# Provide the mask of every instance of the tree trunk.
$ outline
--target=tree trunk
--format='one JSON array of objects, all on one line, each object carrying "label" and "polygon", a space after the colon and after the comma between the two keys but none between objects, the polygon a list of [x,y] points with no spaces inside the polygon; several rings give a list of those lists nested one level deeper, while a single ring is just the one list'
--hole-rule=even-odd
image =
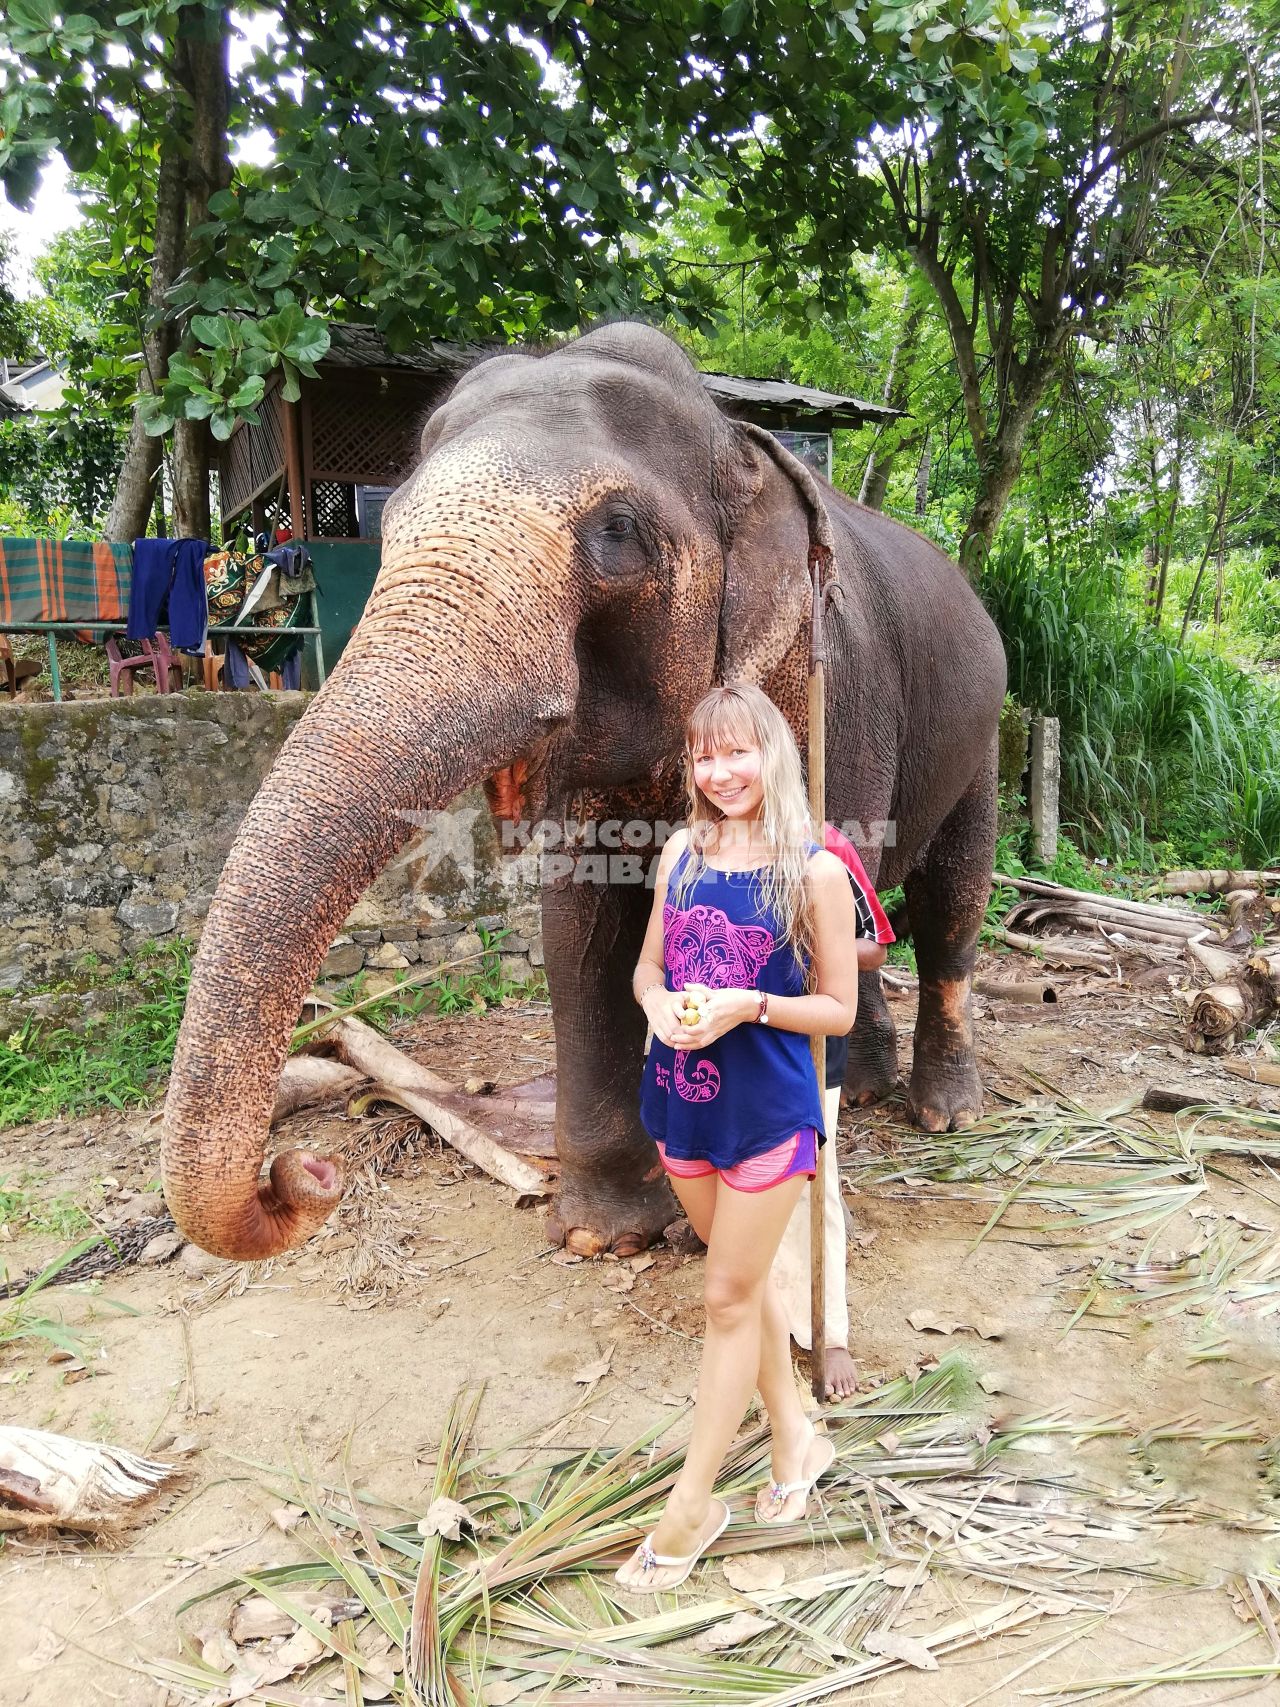
[{"label": "tree trunk", "polygon": [[[145,396],[163,383],[175,342],[173,326],[163,319],[166,294],[187,262],[187,233],[208,218],[209,196],[231,182],[227,142],[228,106],[226,9],[214,39],[207,39],[207,15],[202,5],[185,5],[179,16],[173,58],[185,99],[171,99],[161,135],[162,152],[157,189],[157,209],[148,304],[153,326],[144,336],[144,367],[138,390]],[[161,462],[162,440],[146,433],[136,405],[106,529],[108,539],[128,540],[145,533]],[[208,424],[183,422],[175,428],[173,454],[173,529],[176,535],[209,538]]]},{"label": "tree trunk", "polygon": [[918,466],[916,481],[915,513],[917,520],[925,518],[927,510],[928,489],[931,464],[931,451],[929,437],[926,435]]},{"label": "tree trunk", "polygon": [[[153,323],[143,336],[143,367],[139,381],[140,395],[150,394],[164,379],[172,343],[172,330],[162,317],[164,297],[181,268],[185,250],[185,162],[174,135],[178,104],[172,101],[161,134],[161,155],[157,183],[156,214],[148,308]],[[146,533],[147,521],[156,498],[156,483],[161,463],[162,441],[146,432],[136,403],[116,487],[105,526],[107,539],[126,542]]]},{"label": "tree trunk", "polygon": [[[884,404],[899,410],[905,410],[908,398],[909,364],[924,318],[924,304],[919,302],[911,306],[909,286],[904,289],[900,310],[903,319],[901,332],[891,354],[882,394]],[[879,511],[882,507],[896,457],[905,447],[893,437],[894,424],[885,423],[877,432],[866,466],[859,494],[859,503]],[[885,443],[886,433],[890,434],[890,442]]]},{"label": "tree trunk", "polygon": [[[229,102],[226,19],[224,9],[215,39],[208,39],[204,6],[190,5],[180,14],[176,58],[179,78],[191,101],[191,143],[186,175],[187,230],[195,230],[207,220],[210,196],[231,184],[231,171],[227,141]],[[173,442],[174,499],[173,504],[175,536],[210,539],[209,469],[211,435],[207,422],[180,420],[175,424]],[[202,276],[198,263],[194,269],[196,278]]]}]

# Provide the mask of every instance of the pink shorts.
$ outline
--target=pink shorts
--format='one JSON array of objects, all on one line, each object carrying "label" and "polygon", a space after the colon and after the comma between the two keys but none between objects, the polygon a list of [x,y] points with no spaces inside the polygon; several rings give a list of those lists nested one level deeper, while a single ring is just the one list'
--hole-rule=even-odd
[{"label": "pink shorts", "polygon": [[816,1173],[817,1133],[815,1128],[805,1126],[777,1146],[726,1169],[718,1169],[708,1161],[668,1157],[664,1144],[657,1142],[658,1153],[667,1172],[675,1178],[704,1177],[718,1172],[725,1183],[737,1191],[752,1193],[770,1189],[797,1175],[803,1174],[812,1180]]}]

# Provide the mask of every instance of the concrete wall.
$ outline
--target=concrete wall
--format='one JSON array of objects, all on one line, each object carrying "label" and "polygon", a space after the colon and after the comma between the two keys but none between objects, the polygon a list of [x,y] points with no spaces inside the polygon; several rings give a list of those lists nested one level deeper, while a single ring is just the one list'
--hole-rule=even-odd
[{"label": "concrete wall", "polygon": [[[223,864],[242,817],[309,696],[196,692],[30,705],[0,704],[0,991],[19,998],[41,985],[82,975],[86,955],[114,964],[152,940],[198,936]],[[468,883],[452,859],[439,859],[431,825],[357,904],[326,965],[327,975],[347,977],[367,967],[386,974],[421,961],[431,965],[480,945],[474,925],[511,925],[519,935],[501,944],[509,976],[525,975],[542,961],[536,888],[497,855],[497,842],[479,790],[453,803],[474,827],[476,878]]]}]

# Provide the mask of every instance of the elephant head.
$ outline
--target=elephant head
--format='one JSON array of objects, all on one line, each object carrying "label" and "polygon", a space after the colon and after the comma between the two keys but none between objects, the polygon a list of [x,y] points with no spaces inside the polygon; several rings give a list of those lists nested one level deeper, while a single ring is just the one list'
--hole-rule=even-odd
[{"label": "elephant head", "polygon": [[758,681],[790,666],[809,605],[805,550],[824,520],[812,479],[770,439],[719,414],[681,349],[643,325],[605,326],[547,354],[502,354],[471,369],[426,423],[419,466],[385,507],[382,565],[365,612],[336,669],[285,743],[231,850],[205,925],[176,1052],[163,1122],[163,1183],[176,1222],[196,1242],[223,1256],[258,1260],[298,1244],[323,1222],[342,1194],[335,1161],[290,1150],[259,1179],[277,1078],[307,989],[355,901],[429,811],[486,777],[495,810],[535,819],[558,809],[573,789],[606,790],[647,780],[678,751],[686,711],[713,682],[737,675]]}]

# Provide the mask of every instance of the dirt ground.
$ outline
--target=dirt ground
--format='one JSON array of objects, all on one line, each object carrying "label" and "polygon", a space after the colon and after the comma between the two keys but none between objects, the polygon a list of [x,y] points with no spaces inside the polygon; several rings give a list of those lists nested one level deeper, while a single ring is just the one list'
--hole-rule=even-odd
[{"label": "dirt ground", "polygon": [[[365,1237],[352,1212],[297,1254],[253,1272],[200,1260],[190,1249],[166,1265],[126,1268],[95,1284],[44,1294],[94,1350],[77,1381],[28,1344],[0,1353],[0,1419],[184,1459],[189,1484],[114,1549],[8,1540],[0,1550],[0,1698],[9,1707],[164,1702],[146,1662],[178,1652],[178,1604],[236,1571],[308,1556],[303,1531],[282,1535],[269,1516],[290,1493],[292,1466],[337,1479],[345,1456],[355,1485],[404,1511],[426,1509],[444,1413],[464,1382],[486,1383],[477,1438],[488,1445],[537,1434],[565,1447],[631,1440],[694,1387],[702,1263],[664,1250],[641,1273],[613,1262],[566,1263],[546,1246],[539,1208],[515,1208],[510,1194],[424,1134],[383,1179],[379,1239],[412,1269],[382,1297],[349,1285]],[[933,1672],[898,1670],[842,1699],[949,1707],[1054,1696],[1082,1679],[1126,1675],[1250,1635],[1230,1583],[1280,1574],[1280,1338],[1265,1287],[1224,1318],[1104,1294],[1071,1326],[1100,1257],[1123,1264],[1187,1249],[1198,1222],[1179,1214],[1144,1252],[1144,1233],[1097,1226],[1045,1233],[1045,1216],[1019,1203],[975,1246],[993,1202],[942,1181],[907,1178],[857,1194],[848,1269],[853,1347],[868,1385],[958,1349],[978,1376],[979,1429],[1059,1411],[1078,1431],[1033,1430],[1018,1461],[1032,1479],[1061,1471],[1110,1510],[1131,1508],[1136,1538],[1127,1557],[1157,1566],[1165,1578],[1091,1575],[1113,1598],[1092,1632],[1065,1644],[1051,1622],[966,1649]],[[1067,976],[1056,1007],[979,1001],[977,1030],[990,1110],[1058,1095],[1102,1111],[1156,1083],[1224,1102],[1280,1100],[1181,1052],[1177,1012],[1163,971],[1116,984]],[[34,1174],[37,1195],[70,1197],[109,1224],[158,1209],[156,1111],[0,1132],[0,1180]],[[460,1018],[417,1020],[396,1038],[444,1076],[518,1083],[552,1067],[550,1010],[527,1007]],[[1263,1249],[1280,1238],[1280,1182],[1265,1162],[1219,1157],[1202,1200]],[[861,1178],[869,1156],[888,1165],[910,1139],[893,1104],[843,1120],[837,1150],[846,1179]],[[1156,1686],[1148,1703],[1280,1702],[1280,1676]],[[16,1233],[0,1249],[10,1274],[33,1270],[68,1242]],[[1258,1627],[1222,1664],[1264,1666],[1275,1651]],[[338,1114],[309,1117],[308,1141],[320,1148],[354,1124]],[[891,1002],[909,1068],[913,997]],[[985,956],[987,976],[1026,975],[1028,962]],[[909,1324],[921,1311],[962,1327],[947,1337]],[[691,1592],[726,1593],[719,1564],[711,1562]],[[1214,1446],[1205,1433],[1230,1422],[1240,1437]],[[592,1386],[574,1377],[604,1359],[609,1372]],[[1088,1423],[1117,1418],[1118,1432],[1089,1439]]]}]

